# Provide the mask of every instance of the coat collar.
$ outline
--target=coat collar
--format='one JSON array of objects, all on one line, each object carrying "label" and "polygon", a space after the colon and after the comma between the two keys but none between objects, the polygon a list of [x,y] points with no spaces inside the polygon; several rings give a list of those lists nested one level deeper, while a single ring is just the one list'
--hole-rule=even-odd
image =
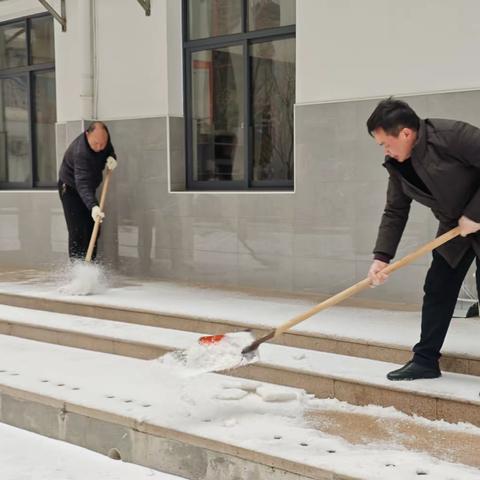
[{"label": "coat collar", "polygon": [[411,157],[414,164],[421,161],[425,155],[427,142],[426,135],[426,124],[425,120],[421,119],[420,122],[419,129],[417,133],[417,139],[415,144],[412,150]]}]

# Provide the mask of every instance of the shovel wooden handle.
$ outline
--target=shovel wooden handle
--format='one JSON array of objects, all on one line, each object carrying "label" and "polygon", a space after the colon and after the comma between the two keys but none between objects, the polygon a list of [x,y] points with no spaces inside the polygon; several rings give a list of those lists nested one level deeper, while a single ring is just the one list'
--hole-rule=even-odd
[{"label": "shovel wooden handle", "polygon": [[[307,311],[298,315],[275,329],[265,336],[255,341],[248,347],[243,350],[243,354],[253,351],[261,344],[280,335],[297,324],[309,318],[315,314],[325,309],[335,305],[363,290],[367,288],[372,284],[368,277],[337,294],[318,304]],[[386,267],[381,271],[387,274],[397,270],[402,267],[411,263],[416,259],[442,245],[460,234],[460,227],[456,227],[424,245],[413,252]]]},{"label": "shovel wooden handle", "polygon": [[[96,242],[101,222],[101,218],[97,217],[95,221],[90,240],[85,259],[86,262],[91,262],[92,257]],[[109,183],[111,175],[113,170],[107,168],[107,172],[104,180],[101,193],[99,206],[101,212],[103,212]]]}]

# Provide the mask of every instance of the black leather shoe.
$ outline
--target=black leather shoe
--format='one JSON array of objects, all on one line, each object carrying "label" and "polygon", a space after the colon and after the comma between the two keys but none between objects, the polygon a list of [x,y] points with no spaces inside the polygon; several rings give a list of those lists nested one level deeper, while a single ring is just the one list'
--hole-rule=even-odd
[{"label": "black leather shoe", "polygon": [[430,379],[437,378],[441,376],[441,372],[438,368],[426,367],[417,363],[412,360],[399,369],[392,371],[387,374],[387,378],[392,381],[414,380],[417,379]]}]

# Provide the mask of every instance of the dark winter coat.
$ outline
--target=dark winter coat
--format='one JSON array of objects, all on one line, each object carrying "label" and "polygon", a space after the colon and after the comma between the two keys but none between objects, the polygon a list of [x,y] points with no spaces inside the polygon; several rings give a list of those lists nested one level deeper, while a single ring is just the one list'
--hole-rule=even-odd
[{"label": "dark winter coat", "polygon": [[[413,168],[427,188],[422,188],[400,173],[399,162],[387,156],[383,166],[390,172],[386,203],[373,253],[390,258],[394,257],[408,217],[412,199],[430,208],[439,222],[438,236],[458,225],[459,218],[463,215],[480,224],[480,129],[464,122],[441,119],[426,119],[421,121],[416,144],[412,150],[411,159]],[[452,267],[456,266],[471,245],[480,257],[480,232],[465,237],[457,237],[437,249]]]},{"label": "dark winter coat", "polygon": [[59,172],[59,181],[76,190],[87,208],[91,210],[98,202],[95,195],[96,190],[102,181],[102,173],[105,167],[106,161],[109,156],[116,158],[113,146],[109,138],[106,148],[100,152],[96,152],[92,150],[88,143],[85,132],[77,137],[70,145],[66,151]]}]

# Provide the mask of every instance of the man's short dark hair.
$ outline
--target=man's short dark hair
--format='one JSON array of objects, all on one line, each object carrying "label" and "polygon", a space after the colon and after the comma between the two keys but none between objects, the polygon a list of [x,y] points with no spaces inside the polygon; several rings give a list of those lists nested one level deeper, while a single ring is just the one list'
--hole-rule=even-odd
[{"label": "man's short dark hair", "polygon": [[109,138],[110,136],[108,128],[104,122],[98,121],[94,121],[90,123],[86,131],[88,132],[86,133],[91,133],[97,128],[101,128],[106,131],[106,132]]},{"label": "man's short dark hair", "polygon": [[397,136],[402,128],[409,128],[415,131],[419,130],[420,119],[412,108],[405,102],[390,97],[379,102],[379,103],[367,121],[367,128],[370,135],[373,136],[373,132],[377,129],[382,128],[387,135]]}]

